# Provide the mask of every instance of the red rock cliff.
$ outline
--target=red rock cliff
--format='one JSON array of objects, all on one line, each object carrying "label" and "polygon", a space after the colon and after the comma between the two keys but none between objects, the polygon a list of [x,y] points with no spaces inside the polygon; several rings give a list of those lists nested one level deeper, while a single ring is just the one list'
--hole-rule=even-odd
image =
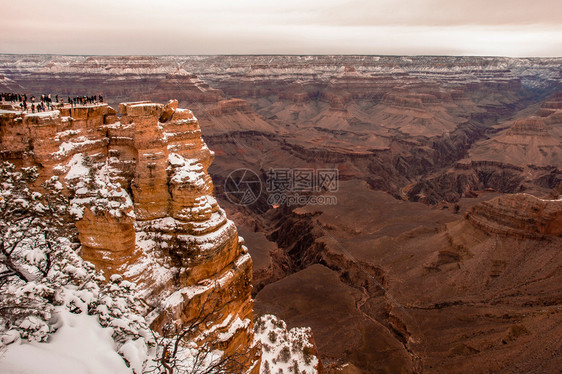
[{"label": "red rock cliff", "polygon": [[227,354],[246,352],[248,371],[259,371],[259,353],[253,338],[251,289],[252,261],[234,223],[228,219],[213,196],[213,185],[207,170],[214,156],[203,141],[197,120],[191,111],[177,108],[177,100],[164,105],[147,102],[127,103],[119,105],[120,119],[107,104],[82,106],[35,114],[25,114],[15,111],[0,112],[2,155],[4,159],[19,160],[19,164],[40,166],[43,180],[55,175],[65,182],[82,245],[82,256],[107,274],[120,274],[137,283],[149,308],[147,318],[154,330],[161,331],[166,323],[187,323],[201,317],[201,310],[213,309],[212,317],[195,340],[212,342]]}]

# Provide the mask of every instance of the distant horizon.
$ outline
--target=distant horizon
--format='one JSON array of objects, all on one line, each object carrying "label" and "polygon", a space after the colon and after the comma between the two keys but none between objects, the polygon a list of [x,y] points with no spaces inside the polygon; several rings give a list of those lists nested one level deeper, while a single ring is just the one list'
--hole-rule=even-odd
[{"label": "distant horizon", "polygon": [[441,57],[445,58],[449,57],[458,58],[470,57],[483,58],[496,58],[519,59],[561,59],[562,55],[558,56],[520,56],[498,55],[456,55],[422,54],[363,54],[343,53],[323,54],[277,53],[225,53],[203,54],[84,54],[62,53],[22,53],[0,52],[0,55],[25,56],[25,55],[48,56],[90,57],[164,57],[168,56],[189,57],[201,56],[205,57],[218,56],[251,56],[255,57],[264,56],[276,57],[274,56],[312,57],[332,56],[367,57]]}]

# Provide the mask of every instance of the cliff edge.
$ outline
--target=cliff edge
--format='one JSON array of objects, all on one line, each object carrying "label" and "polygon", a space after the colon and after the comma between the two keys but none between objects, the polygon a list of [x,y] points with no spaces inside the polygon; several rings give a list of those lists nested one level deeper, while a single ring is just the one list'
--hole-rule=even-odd
[{"label": "cliff edge", "polygon": [[172,325],[180,326],[200,320],[204,322],[194,338],[194,342],[211,342],[226,355],[238,354],[245,358],[247,372],[259,372],[260,350],[254,339],[253,324],[253,301],[251,297],[252,261],[234,223],[228,219],[213,196],[213,185],[207,170],[214,156],[203,141],[197,120],[191,111],[177,108],[177,101],[169,101],[166,105],[147,102],[126,103],[119,105],[120,116],[106,104],[61,107],[57,110],[30,114],[9,110],[0,110],[0,157],[19,166],[38,166],[41,176],[36,185],[53,176],[58,176],[68,195],[82,247],[81,256],[92,263],[107,276],[118,274],[136,283],[147,306],[147,318],[153,330],[160,332]]}]

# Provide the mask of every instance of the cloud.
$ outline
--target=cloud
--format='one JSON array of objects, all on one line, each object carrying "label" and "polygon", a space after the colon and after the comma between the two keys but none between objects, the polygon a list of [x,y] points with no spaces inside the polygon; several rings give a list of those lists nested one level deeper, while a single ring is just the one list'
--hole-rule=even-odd
[{"label": "cloud", "polygon": [[282,2],[249,0],[228,1],[222,0],[192,1],[103,0],[84,2],[65,0],[36,1],[30,0],[19,0],[4,4],[0,20],[0,52],[9,53],[114,54],[283,54],[461,54],[527,56],[531,55],[562,56],[562,3],[543,0],[526,1],[518,0],[471,1],[415,0],[384,0],[370,1],[348,0],[286,0]]},{"label": "cloud", "polygon": [[474,25],[488,25],[492,26],[505,25],[521,25],[534,24],[553,25],[559,27],[562,23],[562,3],[549,0],[491,0],[454,1],[448,0],[403,0],[399,1],[387,0],[368,1],[350,0],[335,3],[331,6],[320,10],[311,21],[317,23],[347,26],[370,25],[451,26]]}]

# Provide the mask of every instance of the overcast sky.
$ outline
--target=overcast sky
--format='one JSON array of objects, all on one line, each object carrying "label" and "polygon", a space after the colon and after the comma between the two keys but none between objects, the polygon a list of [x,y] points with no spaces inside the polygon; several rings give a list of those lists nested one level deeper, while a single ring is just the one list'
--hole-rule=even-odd
[{"label": "overcast sky", "polygon": [[109,54],[387,54],[410,55],[428,54],[451,55],[554,56],[562,56],[562,0],[376,0],[372,1],[346,0],[212,0],[184,1],[161,0],[157,1],[131,0],[0,0],[2,4],[0,18],[0,53]]}]

